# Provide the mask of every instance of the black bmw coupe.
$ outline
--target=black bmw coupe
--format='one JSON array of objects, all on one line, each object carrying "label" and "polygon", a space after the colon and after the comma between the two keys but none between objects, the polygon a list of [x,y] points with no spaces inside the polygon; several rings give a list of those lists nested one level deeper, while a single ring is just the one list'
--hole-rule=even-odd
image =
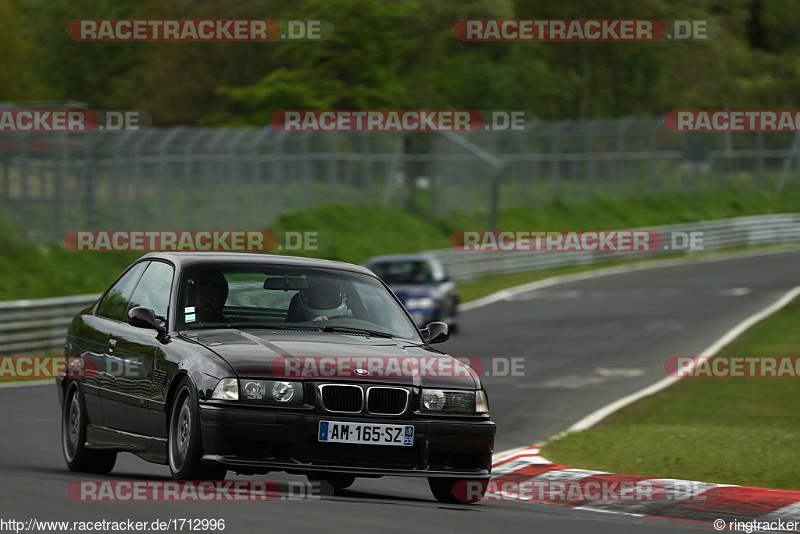
[{"label": "black bmw coupe", "polygon": [[113,469],[118,452],[131,452],[150,462],[168,465],[175,480],[223,479],[229,469],[242,475],[282,471],[328,482],[337,489],[351,485],[356,477],[415,476],[427,478],[433,495],[441,502],[465,501],[453,491],[460,481],[487,481],[490,475],[495,426],[489,417],[487,397],[478,376],[458,360],[430,347],[449,338],[448,325],[434,322],[420,331],[387,286],[366,268],[340,262],[255,254],[219,253],[151,253],[134,262],[92,306],[81,311],[71,323],[65,345],[68,373],[56,380],[62,408],[62,450],[69,469],[104,474]]}]

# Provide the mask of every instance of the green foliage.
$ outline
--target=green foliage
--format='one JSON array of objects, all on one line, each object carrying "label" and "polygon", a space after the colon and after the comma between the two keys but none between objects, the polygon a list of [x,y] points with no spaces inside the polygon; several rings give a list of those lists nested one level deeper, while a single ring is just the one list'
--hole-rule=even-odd
[{"label": "green foliage", "polygon": [[[734,0],[723,3],[713,0],[578,0],[567,3],[542,0],[233,0],[222,3],[212,0],[183,1],[173,0],[34,0],[28,5],[15,0],[0,1],[0,47],[8,61],[0,80],[0,93],[9,98],[67,98],[86,101],[94,108],[139,108],[150,112],[156,124],[264,125],[275,110],[294,108],[388,109],[393,108],[529,109],[542,118],[585,118],[632,115],[654,116],[676,108],[797,108],[800,103],[800,69],[796,60],[800,42],[788,21],[795,20],[800,8],[793,0]],[[325,42],[73,42],[63,28],[73,18],[322,18],[334,25],[334,34]],[[708,19],[722,28],[717,39],[701,42],[461,42],[452,35],[453,22],[463,18],[589,18]]]}]

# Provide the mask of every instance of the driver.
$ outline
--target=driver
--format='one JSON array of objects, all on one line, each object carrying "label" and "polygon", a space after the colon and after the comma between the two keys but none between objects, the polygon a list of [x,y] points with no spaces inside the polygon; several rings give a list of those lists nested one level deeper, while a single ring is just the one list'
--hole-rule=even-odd
[{"label": "driver", "polygon": [[323,321],[336,316],[346,315],[348,307],[346,302],[344,290],[339,283],[323,279],[316,281],[309,285],[309,289],[305,292],[299,295],[299,306],[306,321]]},{"label": "driver", "polygon": [[228,323],[229,319],[222,315],[222,311],[228,295],[228,284],[223,274],[217,270],[206,270],[198,273],[194,278],[194,289],[195,303],[197,318],[198,322],[215,323]]}]

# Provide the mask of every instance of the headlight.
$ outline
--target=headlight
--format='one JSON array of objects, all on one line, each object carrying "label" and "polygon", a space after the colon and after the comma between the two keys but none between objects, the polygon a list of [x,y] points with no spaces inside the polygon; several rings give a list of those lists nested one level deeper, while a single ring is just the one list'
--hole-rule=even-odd
[{"label": "headlight", "polygon": [[272,396],[275,401],[283,403],[290,402],[294,398],[296,391],[300,391],[300,388],[297,388],[293,382],[276,382],[272,389]]},{"label": "headlight", "polygon": [[480,414],[484,414],[489,412],[489,408],[488,401],[486,394],[484,390],[479,390],[476,392],[475,413]]},{"label": "headlight", "polygon": [[406,302],[406,308],[410,310],[411,309],[426,309],[433,308],[437,307],[437,303],[435,299],[427,297],[428,298],[409,298]]},{"label": "headlight", "polygon": [[297,382],[283,381],[253,380],[245,379],[247,380],[240,380],[242,391],[245,399],[252,400],[264,400],[269,402],[302,404],[303,400],[303,390],[302,383]]},{"label": "headlight", "polygon": [[422,409],[425,411],[462,414],[472,414],[476,413],[476,391],[461,391],[430,389],[422,389]]},{"label": "headlight", "polygon": [[218,383],[213,392],[212,399],[223,400],[239,400],[239,385],[236,378],[224,378]]}]

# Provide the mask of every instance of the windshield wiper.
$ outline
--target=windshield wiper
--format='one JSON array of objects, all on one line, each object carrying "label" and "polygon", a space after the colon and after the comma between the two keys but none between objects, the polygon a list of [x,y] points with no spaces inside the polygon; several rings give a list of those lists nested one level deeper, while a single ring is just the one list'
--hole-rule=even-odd
[{"label": "windshield wiper", "polygon": [[393,338],[394,336],[388,333],[370,330],[366,329],[349,327],[337,326],[324,326],[319,329],[324,332],[332,332],[349,333],[364,334],[369,335],[374,337],[387,338]]}]

